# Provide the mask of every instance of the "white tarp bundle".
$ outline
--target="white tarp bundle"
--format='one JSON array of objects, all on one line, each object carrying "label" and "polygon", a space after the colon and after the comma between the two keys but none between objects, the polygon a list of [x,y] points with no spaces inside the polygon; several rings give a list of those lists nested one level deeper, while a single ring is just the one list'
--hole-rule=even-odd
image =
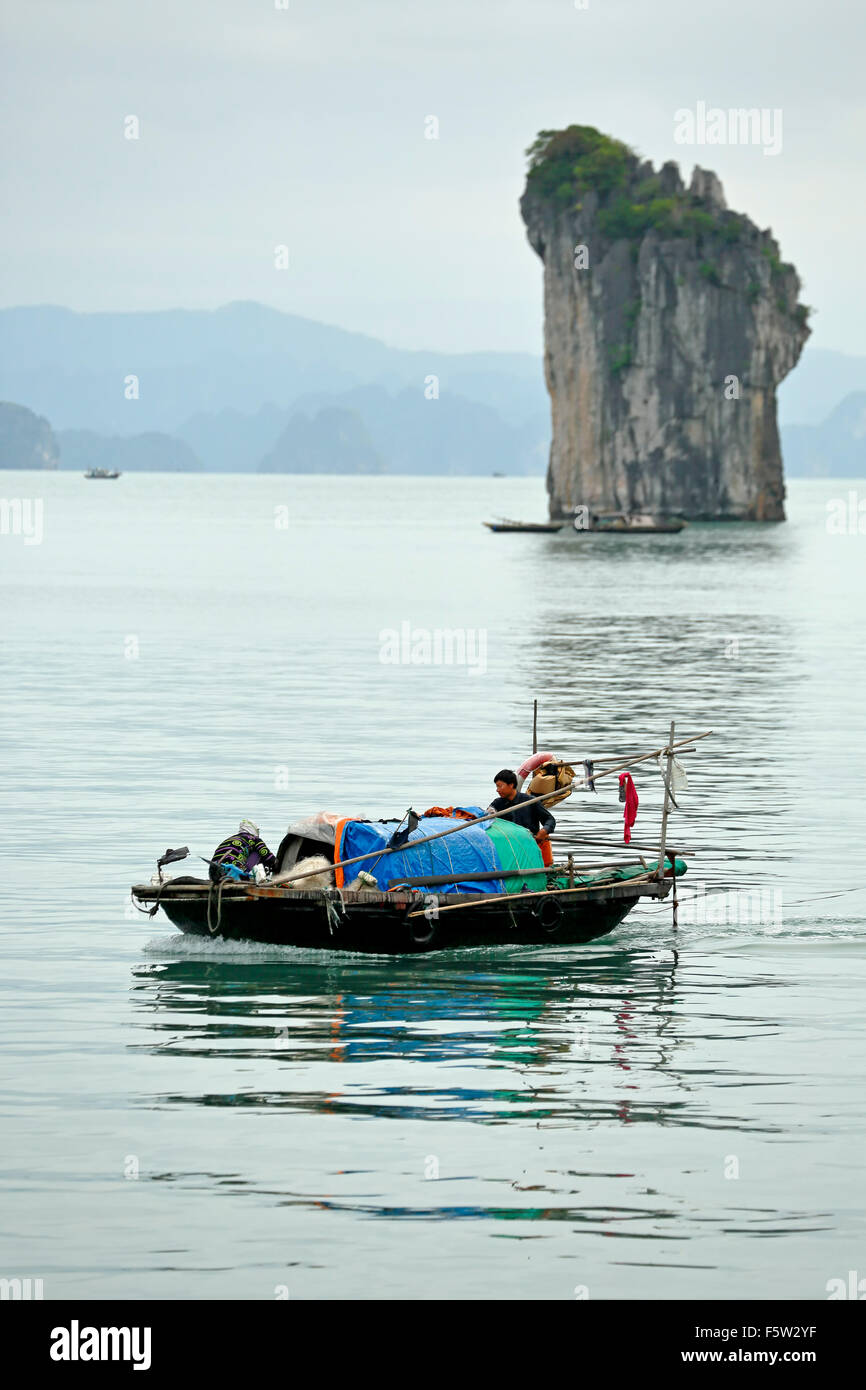
[{"label": "white tarp bundle", "polygon": [[290,824],[283,841],[285,847],[278,868],[278,872],[289,870],[295,865],[301,844],[305,840],[313,840],[329,848],[332,862],[336,836],[336,826],[342,817],[334,813],[317,812]]}]

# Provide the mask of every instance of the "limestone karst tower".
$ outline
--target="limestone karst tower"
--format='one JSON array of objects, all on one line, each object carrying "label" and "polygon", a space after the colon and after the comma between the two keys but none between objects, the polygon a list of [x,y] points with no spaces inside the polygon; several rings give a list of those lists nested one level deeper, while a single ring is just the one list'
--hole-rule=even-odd
[{"label": "limestone karst tower", "polygon": [[545,371],[551,399],[553,432],[548,478],[551,517],[562,517],[579,505],[677,513],[693,519],[784,520],[784,484],[776,412],[776,387],[796,364],[809,333],[807,307],[798,302],[800,282],[794,266],[782,262],[770,230],[760,231],[746,216],[727,210],[719,178],[697,167],[687,188],[673,162],[657,171],[623,144],[583,125],[542,133],[529,151],[530,163],[521,208],[530,243],[544,263]]}]

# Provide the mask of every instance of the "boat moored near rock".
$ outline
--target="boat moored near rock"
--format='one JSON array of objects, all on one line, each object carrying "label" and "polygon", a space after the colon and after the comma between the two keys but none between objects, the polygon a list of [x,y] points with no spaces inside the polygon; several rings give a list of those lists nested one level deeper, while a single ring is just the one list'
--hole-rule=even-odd
[{"label": "boat moored near rock", "polygon": [[579,533],[595,533],[636,535],[659,534],[675,534],[683,530],[687,523],[683,518],[645,512],[615,511],[595,512],[585,508],[577,508],[573,517],[573,529]]}]

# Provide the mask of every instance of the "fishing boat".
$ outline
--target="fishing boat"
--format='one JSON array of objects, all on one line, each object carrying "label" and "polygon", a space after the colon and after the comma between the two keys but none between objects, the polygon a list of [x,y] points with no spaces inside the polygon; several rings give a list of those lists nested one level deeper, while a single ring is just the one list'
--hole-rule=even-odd
[{"label": "fishing boat", "polygon": [[494,533],[552,533],[560,531],[565,523],[562,521],[556,522],[538,523],[526,522],[504,518],[493,521],[485,521],[483,524]]},{"label": "fishing boat", "polygon": [[574,889],[567,888],[567,870],[559,872],[555,883],[542,891],[528,891],[525,895],[460,893],[459,912],[442,907],[435,886],[397,888],[393,891],[309,889],[250,884],[211,885],[207,880],[184,878],[132,888],[134,901],[148,908],[158,905],[174,925],[195,936],[372,953],[405,954],[465,946],[581,944],[612,932],[641,898],[665,898],[671,890],[674,866],[678,875],[685,872],[685,862],[678,856],[674,865],[666,855],[664,878],[648,878],[641,863],[612,871],[598,870],[592,882],[586,874],[574,874]]},{"label": "fishing boat", "polygon": [[[661,836],[657,847],[637,846],[653,855],[576,866],[573,853],[557,864],[544,865],[541,850],[530,832],[508,818],[508,808],[496,812],[478,807],[433,807],[420,815],[410,810],[401,821],[373,821],[318,812],[290,825],[280,844],[273,874],[238,880],[189,876],[164,878],[163,867],[186,858],[189,849],[169,850],[159,859],[153,880],[132,886],[133,902],[151,918],[161,909],[172,924],[192,936],[362,952],[409,954],[456,947],[581,945],[612,932],[641,899],[676,899],[676,883],[688,867],[682,852],[666,848],[672,760],[701,734],[675,744],[673,730],[665,747],[598,770],[584,762],[584,775],[556,793],[556,801],[637,763],[668,758]],[[521,803],[552,802],[548,792]]]},{"label": "fishing boat", "polygon": [[107,480],[113,480],[119,478],[121,475],[120,471],[103,468],[93,468],[85,472],[84,476],[86,479]]},{"label": "fishing boat", "polygon": [[687,523],[684,519],[655,514],[620,511],[586,513],[584,509],[580,509],[574,514],[573,527],[579,533],[595,533],[636,535],[659,534],[674,534],[683,530]]}]

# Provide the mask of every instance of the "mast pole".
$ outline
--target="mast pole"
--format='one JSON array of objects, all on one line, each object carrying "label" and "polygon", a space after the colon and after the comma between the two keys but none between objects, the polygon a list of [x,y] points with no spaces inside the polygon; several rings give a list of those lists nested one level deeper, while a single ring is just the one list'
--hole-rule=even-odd
[{"label": "mast pole", "polygon": [[658,870],[658,877],[661,881],[665,875],[665,866],[664,861],[669,803],[671,799],[671,778],[674,753],[675,727],[675,722],[671,721],[668,746],[666,750],[667,754],[667,762],[664,780],[664,795],[662,816]]}]

